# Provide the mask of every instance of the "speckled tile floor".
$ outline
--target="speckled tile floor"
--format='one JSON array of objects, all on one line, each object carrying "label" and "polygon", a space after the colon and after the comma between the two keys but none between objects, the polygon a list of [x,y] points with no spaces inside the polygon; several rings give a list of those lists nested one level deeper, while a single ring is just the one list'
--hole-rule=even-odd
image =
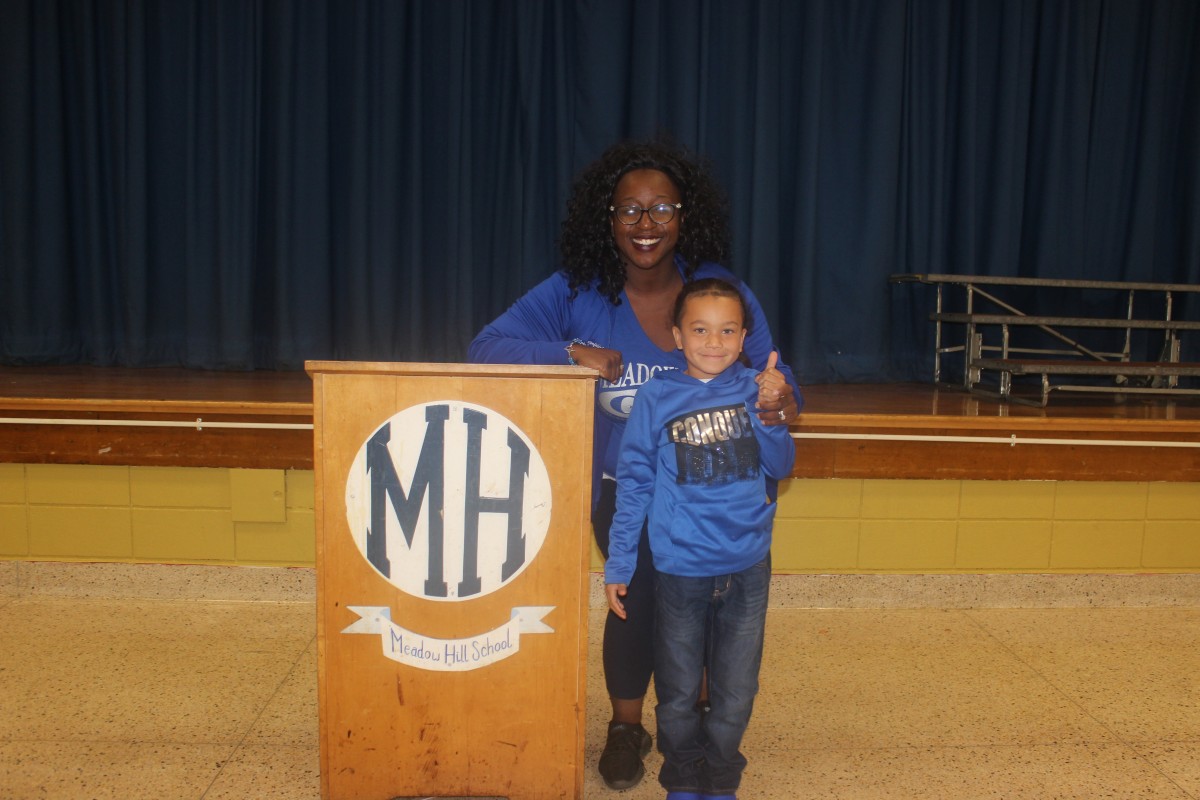
[{"label": "speckled tile floor", "polygon": [[[1200,607],[937,610],[772,608],[760,698],[743,747],[750,762],[739,797],[746,799],[847,798],[925,799],[1020,798],[1200,798]],[[0,596],[0,798],[195,799],[319,798],[315,621],[311,603]],[[660,760],[655,752],[647,759],[650,778],[620,794],[604,789],[595,770],[606,718],[597,636],[601,611],[593,611],[585,797],[639,800],[664,796],[653,778]]]}]

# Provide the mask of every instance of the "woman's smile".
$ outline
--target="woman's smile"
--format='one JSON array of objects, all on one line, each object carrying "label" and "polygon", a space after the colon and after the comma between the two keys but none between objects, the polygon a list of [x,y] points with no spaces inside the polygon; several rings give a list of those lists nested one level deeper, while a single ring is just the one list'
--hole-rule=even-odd
[{"label": "woman's smile", "polygon": [[[635,224],[624,224],[614,214],[611,224],[614,243],[626,268],[647,271],[672,267],[682,219],[682,211],[664,223],[655,223],[648,212],[644,212]],[[681,202],[680,192],[667,175],[655,169],[635,169],[625,174],[618,182],[612,197],[612,206],[630,206],[646,210],[661,204],[677,204]]]}]

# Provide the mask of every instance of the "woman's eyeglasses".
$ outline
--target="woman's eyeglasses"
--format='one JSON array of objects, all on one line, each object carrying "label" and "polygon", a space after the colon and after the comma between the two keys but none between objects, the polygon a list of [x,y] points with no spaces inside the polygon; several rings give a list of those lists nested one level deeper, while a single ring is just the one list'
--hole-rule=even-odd
[{"label": "woman's eyeglasses", "polygon": [[648,213],[652,222],[659,224],[665,224],[672,220],[677,210],[682,208],[682,203],[660,203],[646,209],[636,205],[610,206],[609,209],[620,223],[631,226],[640,223],[644,213]]}]

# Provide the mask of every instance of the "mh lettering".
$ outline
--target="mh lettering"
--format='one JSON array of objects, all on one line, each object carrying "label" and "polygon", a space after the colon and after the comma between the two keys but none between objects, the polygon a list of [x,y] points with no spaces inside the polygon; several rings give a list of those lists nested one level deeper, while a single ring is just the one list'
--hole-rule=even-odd
[{"label": "mh lettering", "polygon": [[[509,469],[507,495],[499,497],[482,495],[482,473],[485,458],[496,459],[497,453],[483,451],[489,416],[476,409],[462,408],[462,420],[450,420],[451,408],[448,404],[431,404],[425,407],[425,426],[416,465],[407,488],[402,482],[388,448],[392,436],[391,423],[381,426],[367,443],[366,457],[369,491],[370,521],[366,539],[366,558],[385,577],[390,578],[394,566],[386,553],[399,542],[389,524],[389,507],[394,516],[405,546],[411,551],[420,530],[428,531],[428,557],[425,569],[424,592],[427,597],[442,598],[449,596],[445,572],[446,537],[458,534],[455,530],[446,531],[446,486],[463,487],[462,578],[456,588],[458,597],[470,597],[482,592],[481,569],[494,565],[480,565],[480,516],[485,513],[504,514],[507,518],[504,561],[499,566],[504,581],[521,570],[527,557],[524,524],[525,485],[531,458],[531,450],[519,434],[509,427],[505,438]],[[464,436],[448,437],[447,426],[461,423],[465,428],[465,449],[447,453],[447,441],[461,441]]]}]

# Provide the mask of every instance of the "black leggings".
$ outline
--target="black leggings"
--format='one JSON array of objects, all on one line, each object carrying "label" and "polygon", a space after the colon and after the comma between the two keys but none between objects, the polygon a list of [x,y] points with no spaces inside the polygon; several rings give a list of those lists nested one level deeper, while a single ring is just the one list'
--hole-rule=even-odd
[{"label": "black leggings", "polygon": [[[610,610],[606,618],[602,652],[606,684],[610,697],[618,699],[638,699],[646,694],[653,671],[653,659],[655,624],[655,588],[656,576],[649,544],[648,531],[644,523],[639,540],[636,571],[628,584],[628,592],[623,601],[628,618],[622,620]],[[601,481],[600,495],[592,517],[594,535],[604,558],[608,557],[609,533],[615,511],[616,482],[606,479]]]}]

